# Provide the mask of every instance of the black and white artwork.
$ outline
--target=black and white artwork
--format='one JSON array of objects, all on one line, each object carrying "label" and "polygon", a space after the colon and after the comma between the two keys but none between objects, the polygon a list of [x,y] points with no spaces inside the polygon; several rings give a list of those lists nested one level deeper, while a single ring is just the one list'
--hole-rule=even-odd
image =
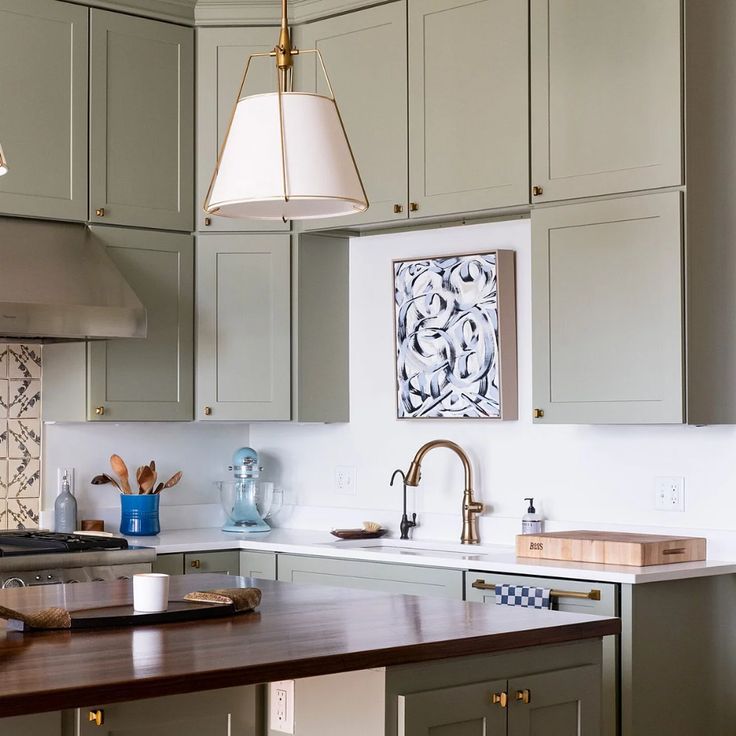
[{"label": "black and white artwork", "polygon": [[[394,276],[398,418],[502,418],[501,361],[502,340],[499,304],[499,255],[511,253],[495,251],[483,254],[446,256],[394,262]],[[509,293],[513,296],[513,261],[511,257]],[[514,328],[513,338],[515,343],[515,320],[509,322]]]}]

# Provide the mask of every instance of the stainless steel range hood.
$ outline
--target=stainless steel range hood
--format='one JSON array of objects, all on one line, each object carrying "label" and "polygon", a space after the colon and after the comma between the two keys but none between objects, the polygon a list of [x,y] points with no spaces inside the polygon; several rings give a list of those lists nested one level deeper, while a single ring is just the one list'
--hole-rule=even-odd
[{"label": "stainless steel range hood", "polygon": [[0,341],[27,340],[42,342],[80,341],[89,339],[132,338],[145,337],[147,332],[146,311],[139,299],[107,254],[99,239],[85,225],[3,217],[0,221]]}]

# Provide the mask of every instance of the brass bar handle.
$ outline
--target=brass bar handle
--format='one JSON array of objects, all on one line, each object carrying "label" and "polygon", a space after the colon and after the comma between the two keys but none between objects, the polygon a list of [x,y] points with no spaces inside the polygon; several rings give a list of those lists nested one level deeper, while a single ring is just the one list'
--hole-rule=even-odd
[{"label": "brass bar handle", "polygon": [[498,706],[503,709],[507,708],[508,702],[508,694],[504,691],[499,692],[491,694],[491,703]]},{"label": "brass bar handle", "polygon": [[529,704],[531,701],[531,693],[529,689],[525,689],[516,691],[515,698],[518,703],[523,704]]},{"label": "brass bar handle", "polygon": [[[596,601],[601,601],[601,591],[597,589],[592,589],[588,592],[576,591],[551,590],[549,595],[553,598],[563,598],[584,599]],[[472,583],[471,587],[481,590],[495,591],[496,585],[488,583],[481,579],[477,579]]]},{"label": "brass bar handle", "polygon": [[685,547],[677,547],[679,548],[675,548],[663,550],[662,554],[664,555],[668,555],[683,554],[687,551]]},{"label": "brass bar handle", "polygon": [[94,722],[97,727],[104,725],[104,710],[100,709],[89,711],[88,716],[88,722]]},{"label": "brass bar handle", "polygon": [[190,566],[195,569],[200,569],[201,567],[201,561],[198,559],[196,559],[191,561]]}]

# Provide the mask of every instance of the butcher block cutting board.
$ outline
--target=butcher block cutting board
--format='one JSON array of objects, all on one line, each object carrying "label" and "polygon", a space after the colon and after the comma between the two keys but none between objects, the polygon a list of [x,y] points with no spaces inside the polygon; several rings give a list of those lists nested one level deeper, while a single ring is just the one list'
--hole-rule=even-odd
[{"label": "butcher block cutting board", "polygon": [[706,538],[686,537],[582,530],[516,536],[516,554],[521,557],[621,565],[644,566],[706,560]]}]

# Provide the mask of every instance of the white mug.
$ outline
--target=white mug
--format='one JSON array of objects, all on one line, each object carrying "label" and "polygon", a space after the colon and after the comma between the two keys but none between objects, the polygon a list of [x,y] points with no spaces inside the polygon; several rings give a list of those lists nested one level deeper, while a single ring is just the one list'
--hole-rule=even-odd
[{"label": "white mug", "polygon": [[140,573],[133,576],[133,598],[135,611],[152,613],[166,611],[168,606],[169,586],[169,575],[158,573]]}]

